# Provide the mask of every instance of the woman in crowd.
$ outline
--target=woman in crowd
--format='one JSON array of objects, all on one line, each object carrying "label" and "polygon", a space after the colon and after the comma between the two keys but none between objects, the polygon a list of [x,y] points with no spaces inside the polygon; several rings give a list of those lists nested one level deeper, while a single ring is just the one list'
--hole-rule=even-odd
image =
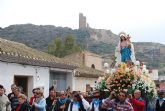
[{"label": "woman in crowd", "polygon": [[30,99],[29,103],[31,107],[31,111],[35,111],[35,109],[33,105],[33,103],[35,100],[37,95],[35,94],[37,94],[37,90],[39,89],[35,88],[32,90],[33,94],[33,95]]},{"label": "woman in crowd", "polygon": [[141,97],[141,91],[139,90],[135,90],[133,95],[133,99],[131,94],[129,98],[130,100],[128,101],[132,104],[134,111],[144,111],[145,107],[145,102]]},{"label": "woman in crowd", "polygon": [[35,111],[46,111],[46,100],[44,98],[43,92],[43,88],[38,88],[37,92],[36,93],[36,98],[34,102],[33,101],[33,105],[35,109]]},{"label": "woman in crowd", "polygon": [[36,96],[37,89],[35,87],[32,91],[33,95],[30,99],[29,104],[32,105],[34,100],[35,100]]},{"label": "woman in crowd", "polygon": [[16,111],[30,111],[30,109],[31,109],[29,104],[27,103],[27,99],[25,95],[23,94],[19,94],[18,98],[19,104],[16,108]]}]

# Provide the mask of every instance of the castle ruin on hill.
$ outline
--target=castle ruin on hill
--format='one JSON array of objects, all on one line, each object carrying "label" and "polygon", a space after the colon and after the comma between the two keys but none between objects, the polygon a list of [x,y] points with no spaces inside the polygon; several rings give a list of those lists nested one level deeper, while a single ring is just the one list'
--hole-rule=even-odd
[{"label": "castle ruin on hill", "polygon": [[84,29],[89,28],[89,24],[87,23],[86,16],[83,15],[83,13],[79,13],[79,29]]}]

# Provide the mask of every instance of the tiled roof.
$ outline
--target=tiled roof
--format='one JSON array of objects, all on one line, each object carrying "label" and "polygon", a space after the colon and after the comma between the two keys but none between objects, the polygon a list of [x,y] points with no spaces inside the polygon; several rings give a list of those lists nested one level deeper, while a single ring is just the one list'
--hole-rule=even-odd
[{"label": "tiled roof", "polygon": [[54,56],[48,54],[31,48],[26,46],[26,45],[20,43],[14,42],[8,40],[2,39],[0,37],[0,61],[7,62],[17,63],[22,64],[31,65],[47,67],[60,68],[64,68],[73,69],[77,67],[74,63],[74,65],[68,62]]},{"label": "tiled roof", "polygon": [[31,65],[35,66],[48,67],[56,68],[69,69],[75,69],[76,67],[74,66],[61,63],[57,63],[44,60],[41,60],[28,58],[17,56],[13,56],[5,54],[2,54],[0,51],[0,61],[4,62],[15,63],[26,65]]},{"label": "tiled roof", "polygon": [[[76,62],[71,59],[61,59],[49,54],[36,50],[26,46],[26,45],[19,43],[3,39],[0,38],[0,61],[4,62],[15,63],[26,65],[40,66],[43,67],[59,68],[66,69],[75,69],[75,76],[78,77],[92,77],[96,78],[103,75],[103,72],[87,67],[83,66],[79,63]],[[72,57],[74,58],[74,53]]]}]

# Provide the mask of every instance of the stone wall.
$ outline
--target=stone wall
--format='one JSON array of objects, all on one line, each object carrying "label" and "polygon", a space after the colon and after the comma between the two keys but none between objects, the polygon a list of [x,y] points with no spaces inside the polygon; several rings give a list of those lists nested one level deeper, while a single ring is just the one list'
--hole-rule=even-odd
[{"label": "stone wall", "polygon": [[101,70],[103,70],[102,65],[103,60],[102,59],[100,56],[90,55],[91,54],[86,54],[85,59],[85,66],[90,67],[92,66],[92,63],[95,67],[95,69],[103,71]]}]

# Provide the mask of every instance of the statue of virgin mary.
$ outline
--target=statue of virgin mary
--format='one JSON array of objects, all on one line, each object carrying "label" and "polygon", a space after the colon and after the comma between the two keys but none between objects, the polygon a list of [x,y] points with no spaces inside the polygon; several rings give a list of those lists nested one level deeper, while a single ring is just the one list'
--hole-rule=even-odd
[{"label": "statue of virgin mary", "polygon": [[134,47],[131,41],[130,40],[130,36],[125,34],[124,32],[123,32],[119,34],[120,38],[120,40],[116,48],[115,53],[116,60],[114,61],[116,61],[116,65],[117,65],[123,62],[125,63],[127,62],[131,62],[135,63],[136,61],[135,56]]}]

